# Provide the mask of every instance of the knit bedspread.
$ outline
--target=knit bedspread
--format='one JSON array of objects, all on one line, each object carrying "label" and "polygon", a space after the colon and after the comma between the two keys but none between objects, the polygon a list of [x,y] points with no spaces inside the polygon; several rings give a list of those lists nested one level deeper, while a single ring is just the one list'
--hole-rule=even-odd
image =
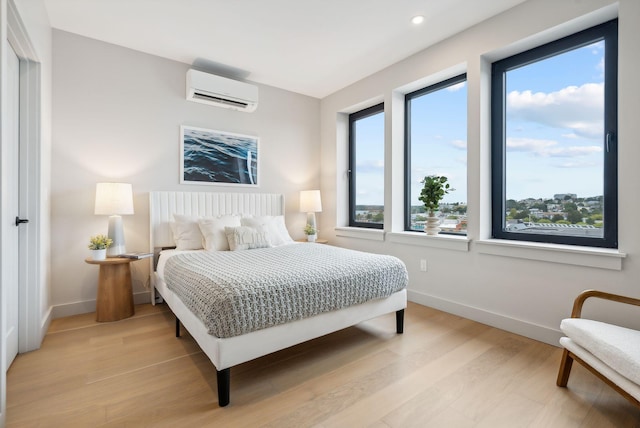
[{"label": "knit bedspread", "polygon": [[166,261],[164,276],[166,284],[207,327],[210,334],[220,338],[231,337],[381,298],[387,297],[408,285],[408,275],[405,265],[397,257],[360,252],[321,244],[305,244],[241,251],[200,251],[173,255]]}]

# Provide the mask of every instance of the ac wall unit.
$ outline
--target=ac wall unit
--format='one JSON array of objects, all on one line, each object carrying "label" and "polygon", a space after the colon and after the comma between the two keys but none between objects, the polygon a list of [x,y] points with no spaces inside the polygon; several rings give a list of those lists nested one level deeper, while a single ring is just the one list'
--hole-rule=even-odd
[{"label": "ac wall unit", "polygon": [[192,101],[215,106],[232,109],[245,112],[252,112],[256,110],[258,102],[258,88],[254,85],[191,69],[187,71],[186,82],[186,99]]}]

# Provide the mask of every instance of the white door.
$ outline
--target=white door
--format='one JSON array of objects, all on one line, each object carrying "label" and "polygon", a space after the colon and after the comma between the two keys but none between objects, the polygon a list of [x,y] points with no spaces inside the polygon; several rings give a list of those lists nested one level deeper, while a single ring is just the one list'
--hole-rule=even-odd
[{"label": "white door", "polygon": [[19,256],[19,230],[16,220],[19,216],[19,165],[20,161],[19,138],[19,89],[20,85],[19,60],[9,43],[5,41],[7,48],[8,69],[7,78],[7,98],[8,102],[6,127],[5,131],[7,160],[4,165],[8,170],[6,176],[7,182],[5,200],[6,206],[9,211],[9,219],[12,224],[5,225],[7,232],[7,249],[9,249],[5,255],[5,284],[6,290],[5,295],[7,299],[4,305],[7,314],[5,330],[6,340],[6,368],[8,369],[18,352],[19,293],[19,280],[18,276]]}]

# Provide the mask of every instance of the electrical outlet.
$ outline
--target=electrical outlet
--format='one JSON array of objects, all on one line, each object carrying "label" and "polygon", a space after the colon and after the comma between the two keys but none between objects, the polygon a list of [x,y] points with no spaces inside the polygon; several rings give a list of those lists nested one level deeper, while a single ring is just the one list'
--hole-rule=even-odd
[{"label": "electrical outlet", "polygon": [[427,260],[425,259],[421,259],[420,262],[420,270],[424,272],[427,272]]}]

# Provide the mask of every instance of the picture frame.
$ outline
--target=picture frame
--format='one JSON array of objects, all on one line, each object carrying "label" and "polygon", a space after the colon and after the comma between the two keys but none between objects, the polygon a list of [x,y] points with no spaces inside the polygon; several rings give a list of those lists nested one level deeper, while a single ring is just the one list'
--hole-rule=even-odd
[{"label": "picture frame", "polygon": [[183,125],[180,128],[180,184],[239,186],[258,187],[260,182],[259,177],[259,137]]}]

